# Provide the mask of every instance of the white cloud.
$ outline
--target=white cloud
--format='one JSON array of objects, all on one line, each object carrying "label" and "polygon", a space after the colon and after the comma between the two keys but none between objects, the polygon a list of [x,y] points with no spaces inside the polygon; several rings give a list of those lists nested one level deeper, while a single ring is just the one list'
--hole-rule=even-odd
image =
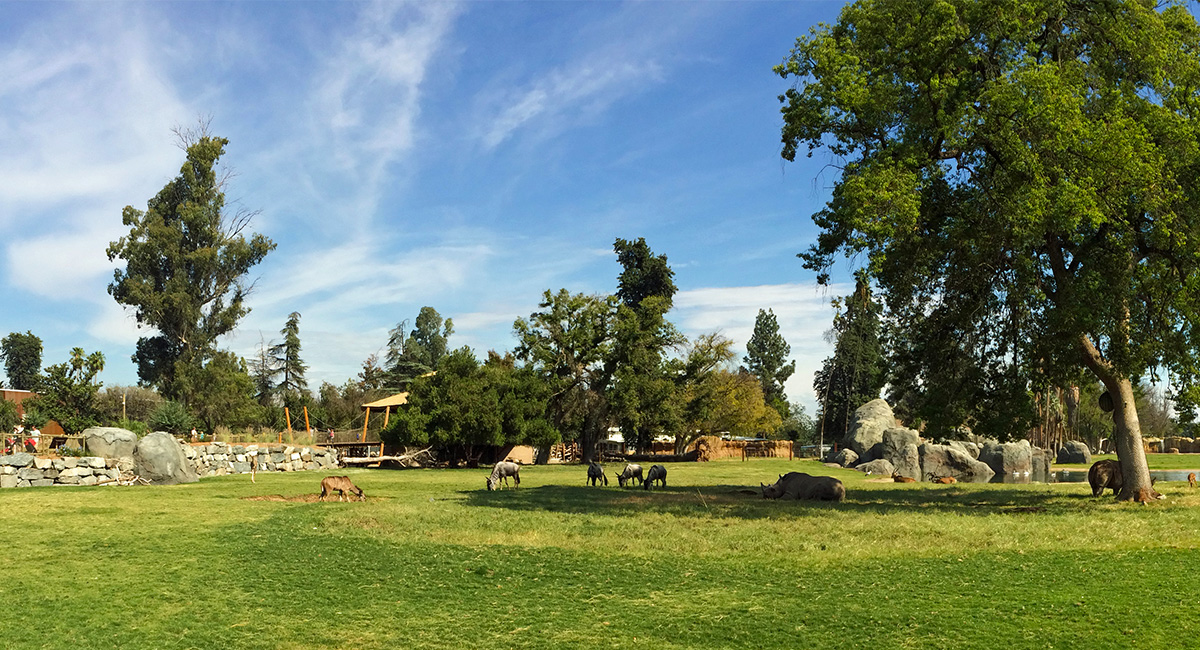
[{"label": "white cloud", "polygon": [[760,309],[769,309],[775,314],[780,333],[792,348],[792,358],[796,360],[796,371],[785,386],[789,397],[804,404],[810,414],[815,412],[816,397],[812,389],[813,377],[825,358],[832,353],[832,346],[824,340],[824,333],[832,324],[833,312],[830,299],[849,293],[853,285],[833,285],[819,289],[810,284],[783,284],[742,287],[706,288],[678,292],[672,316],[685,334],[693,337],[702,333],[718,331],[735,342],[739,364]]}]

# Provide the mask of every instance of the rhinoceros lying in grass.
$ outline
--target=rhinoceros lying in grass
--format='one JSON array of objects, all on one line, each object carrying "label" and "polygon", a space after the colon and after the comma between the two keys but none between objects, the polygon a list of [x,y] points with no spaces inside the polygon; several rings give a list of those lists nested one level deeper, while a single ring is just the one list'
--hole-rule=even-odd
[{"label": "rhinoceros lying in grass", "polygon": [[845,497],[845,489],[841,481],[833,477],[821,476],[812,476],[806,473],[790,472],[785,475],[781,475],[778,481],[772,485],[760,484],[764,498],[775,499],[781,498],[803,500],[843,501]]}]

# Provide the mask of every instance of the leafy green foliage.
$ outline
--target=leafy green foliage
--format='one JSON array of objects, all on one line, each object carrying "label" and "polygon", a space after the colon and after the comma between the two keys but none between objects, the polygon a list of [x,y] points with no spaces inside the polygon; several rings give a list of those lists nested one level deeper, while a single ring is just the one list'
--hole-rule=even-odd
[{"label": "leafy green foliage", "polygon": [[175,383],[193,397],[187,408],[208,432],[213,432],[218,424],[229,426],[244,426],[256,422],[259,410],[255,401],[255,388],[253,379],[249,376],[245,361],[229,351],[219,350],[212,353],[204,364],[198,367],[193,365],[180,366]]},{"label": "leafy green foliage", "polygon": [[103,423],[130,429],[119,422],[124,418],[134,421],[146,421],[164,400],[152,389],[134,386],[107,386],[97,394],[95,403],[98,416]]},{"label": "leafy green foliage", "polygon": [[140,338],[134,357],[142,384],[157,386],[165,397],[191,402],[196,397],[176,384],[177,375],[190,369],[194,375],[214,352],[218,337],[233,330],[239,319],[249,311],[244,302],[249,289],[242,277],[276,245],[263,235],[253,234],[248,240],[242,233],[253,215],[242,212],[231,215],[225,210],[224,179],[217,177],[216,166],[228,141],[201,133],[187,146],[187,158],[178,175],[148,202],[145,212],[127,205],[121,219],[131,232],[108,246],[108,259],[125,261],[125,268],[116,270],[109,291],[118,303],[135,308],[137,323],[158,329],[158,335]]},{"label": "leafy green foliage", "polygon": [[446,353],[449,338],[453,333],[453,319],[443,319],[436,309],[425,305],[420,311],[415,321],[414,329],[405,336],[406,321],[402,321],[390,331],[386,361],[386,385],[392,388],[403,389],[414,379],[430,372],[437,367],[440,360]]},{"label": "leafy green foliage", "polygon": [[[869,286],[861,277],[853,294],[835,302],[836,312],[831,333],[834,338],[834,355],[824,361],[822,368],[815,375],[814,388],[821,410],[818,425],[833,440],[839,439],[847,432],[854,411],[867,402],[878,398],[886,380],[880,332],[879,307],[873,300]],[[906,378],[898,377],[894,382],[902,384]]]},{"label": "leafy green foliage", "polygon": [[10,431],[21,422],[20,417],[17,412],[17,408],[15,404],[7,400],[0,399],[0,435],[4,434]]},{"label": "leafy green foliage", "polygon": [[43,346],[41,339],[28,331],[24,334],[12,333],[0,340],[0,356],[3,360],[5,365],[5,371],[10,387],[19,390],[34,390],[40,377]]},{"label": "leafy green foliage", "polygon": [[516,444],[546,446],[560,440],[546,413],[549,389],[531,370],[515,367],[512,358],[502,358],[493,354],[487,363],[480,365],[469,348],[464,347],[442,357],[435,374],[419,377],[411,385],[406,406],[396,412],[388,429],[381,434],[384,440],[409,445],[433,445],[441,448],[462,447],[467,449],[467,458],[473,457],[469,449],[478,446],[498,446]]},{"label": "leafy green foliage", "polygon": [[32,408],[41,422],[37,423],[40,427],[48,418],[57,421],[66,433],[78,433],[89,427],[97,425],[99,421],[99,414],[96,407],[96,395],[102,385],[96,378],[105,366],[104,354],[97,351],[89,355],[81,348],[74,348],[68,362],[47,367],[45,375],[39,382],[37,387],[38,397],[25,403],[27,412]]},{"label": "leafy green foliage", "polygon": [[760,309],[756,318],[754,329],[751,337],[747,344],[747,353],[743,360],[750,373],[758,378],[765,401],[779,412],[781,417],[788,415],[788,406],[784,386],[787,380],[795,371],[795,361],[786,361],[791,352],[790,346],[779,332],[777,320],[772,310],[764,311]]},{"label": "leafy green foliage", "polygon": [[163,401],[153,413],[147,423],[153,431],[164,431],[177,436],[182,436],[188,433],[195,424],[195,420],[183,404],[173,401]]},{"label": "leafy green foliage", "polygon": [[822,234],[802,258],[825,282],[837,255],[862,256],[873,279],[883,289],[888,311],[910,356],[904,363],[914,386],[931,391],[948,365],[949,383],[968,387],[946,396],[963,415],[978,411],[962,404],[1001,387],[997,404],[1076,374],[1083,364],[1117,396],[1117,432],[1129,494],[1145,498],[1150,492],[1130,384],[1149,368],[1166,368],[1184,393],[1200,391],[1195,369],[1200,366],[1200,305],[1192,297],[1200,286],[1200,138],[1200,94],[1200,28],[1182,3],[1167,2],[1160,9],[1146,2],[1063,3],[1050,0],[1004,4],[966,0],[936,3],[863,1],[845,7],[836,25],[822,26],[800,39],[777,73],[799,80],[782,98],[784,158],[825,150],[838,159],[841,176],[826,207],[813,217]]}]

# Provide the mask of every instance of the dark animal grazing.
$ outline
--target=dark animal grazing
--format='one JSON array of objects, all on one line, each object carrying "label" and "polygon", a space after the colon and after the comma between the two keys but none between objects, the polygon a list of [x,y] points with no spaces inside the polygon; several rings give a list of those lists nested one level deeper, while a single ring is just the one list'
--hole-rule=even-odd
[{"label": "dark animal grazing", "polygon": [[490,491],[500,489],[502,480],[506,485],[508,477],[512,477],[517,488],[520,483],[520,478],[519,474],[520,466],[515,463],[506,461],[496,463],[491,474],[487,479],[487,489]]},{"label": "dark animal grazing", "polygon": [[353,482],[346,476],[331,476],[323,479],[321,483],[321,493],[319,499],[321,501],[325,501],[327,496],[336,490],[339,494],[339,501],[343,501],[346,494],[349,493],[358,497],[360,501],[365,501],[365,496],[362,490],[353,484]]},{"label": "dark animal grazing", "polygon": [[1190,488],[1196,488],[1196,477],[1195,473],[1189,473],[1187,478]]},{"label": "dark animal grazing", "polygon": [[902,476],[897,474],[893,474],[892,477],[893,481],[897,483],[913,483],[917,482],[915,478]]},{"label": "dark animal grazing", "polygon": [[595,486],[602,484],[606,486],[608,485],[608,480],[605,474],[602,466],[595,462],[592,462],[589,466],[587,472],[587,479],[585,483]]},{"label": "dark animal grazing", "polygon": [[1095,498],[1101,496],[1106,488],[1112,488],[1114,497],[1123,488],[1123,475],[1119,462],[1114,460],[1099,460],[1090,467],[1088,474],[1088,480]]},{"label": "dark animal grazing", "polygon": [[661,465],[655,464],[650,467],[647,473],[646,479],[643,483],[643,487],[645,490],[649,490],[651,485],[656,481],[660,482],[661,487],[666,487],[666,481],[667,471],[665,467]]},{"label": "dark animal grazing", "polygon": [[845,497],[845,488],[841,481],[833,477],[823,476],[812,476],[806,473],[790,472],[785,475],[780,475],[779,480],[773,485],[760,484],[763,498],[774,499],[778,498],[803,500],[843,501]]},{"label": "dark animal grazing", "polygon": [[636,479],[640,484],[644,483],[642,467],[638,464],[627,464],[621,473],[617,478],[621,487],[625,486],[627,482],[631,482]]}]

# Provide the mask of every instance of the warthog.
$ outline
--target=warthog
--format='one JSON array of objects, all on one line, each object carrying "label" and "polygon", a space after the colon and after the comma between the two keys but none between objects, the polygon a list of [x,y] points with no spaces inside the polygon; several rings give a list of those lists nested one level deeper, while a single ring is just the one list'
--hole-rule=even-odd
[{"label": "warthog", "polygon": [[917,482],[915,478],[903,476],[895,473],[892,476],[893,481],[897,483],[913,483]]},{"label": "warthog", "polygon": [[[1095,462],[1089,469],[1088,480],[1093,492],[1094,497],[1101,496],[1106,488],[1112,488],[1115,497],[1123,487],[1123,474],[1119,461],[1106,459]],[[1152,488],[1156,483],[1157,478],[1152,476],[1151,481]],[[1160,494],[1157,498],[1162,498]]]},{"label": "warthog", "polygon": [[1196,488],[1196,476],[1194,472],[1188,474],[1187,479],[1189,485],[1192,489]]},{"label": "warthog", "polygon": [[1112,488],[1114,497],[1123,488],[1123,476],[1121,467],[1119,462],[1114,460],[1099,460],[1090,467],[1088,474],[1088,480],[1095,498],[1101,496],[1106,488]]},{"label": "warthog", "polygon": [[649,468],[646,478],[643,483],[643,487],[645,490],[649,490],[651,485],[656,481],[660,482],[661,487],[666,487],[666,481],[667,471],[665,467],[661,465],[655,464]]},{"label": "warthog", "polygon": [[594,486],[602,484],[606,486],[608,485],[608,480],[605,474],[602,466],[599,463],[591,462],[587,470],[587,478],[585,483]]},{"label": "warthog", "polygon": [[636,479],[640,484],[644,482],[642,471],[642,467],[638,464],[627,464],[623,470],[618,476],[619,486],[624,487],[627,482],[631,482]]},{"label": "warthog", "polygon": [[343,501],[346,494],[349,493],[358,497],[360,501],[365,501],[365,496],[362,490],[353,484],[353,482],[346,476],[330,476],[324,478],[321,483],[321,493],[319,499],[321,501],[325,501],[327,496],[336,490],[339,494],[339,501]]},{"label": "warthog", "polygon": [[844,501],[845,495],[845,488],[841,481],[833,477],[823,476],[812,476],[806,473],[790,472],[785,475],[781,475],[778,481],[772,485],[760,484],[763,498],[776,499],[780,498],[802,500]]},{"label": "warthog", "polygon": [[507,460],[496,463],[491,474],[487,479],[487,489],[490,491],[500,489],[502,480],[504,484],[508,483],[507,479],[511,476],[518,488],[520,483],[520,478],[519,474],[520,466]]}]

